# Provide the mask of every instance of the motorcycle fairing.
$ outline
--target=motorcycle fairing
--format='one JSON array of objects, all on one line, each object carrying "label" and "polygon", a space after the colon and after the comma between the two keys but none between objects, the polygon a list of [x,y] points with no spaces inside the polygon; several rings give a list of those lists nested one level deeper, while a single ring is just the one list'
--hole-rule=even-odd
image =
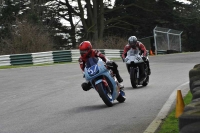
[{"label": "motorcycle fairing", "polygon": [[127,55],[125,59],[127,59],[126,63],[129,64],[131,64],[131,62],[137,63],[141,63],[144,62],[141,55],[140,56],[140,52],[141,52],[138,48],[134,49],[131,48],[127,53]]}]

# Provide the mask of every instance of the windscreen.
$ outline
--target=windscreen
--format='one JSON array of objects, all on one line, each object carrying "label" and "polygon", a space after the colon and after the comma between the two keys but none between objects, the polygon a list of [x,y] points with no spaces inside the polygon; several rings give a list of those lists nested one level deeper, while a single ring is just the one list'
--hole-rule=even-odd
[{"label": "windscreen", "polygon": [[90,67],[95,65],[96,63],[97,65],[98,59],[99,58],[93,57],[92,57],[88,59],[86,63],[86,68],[90,68]]}]

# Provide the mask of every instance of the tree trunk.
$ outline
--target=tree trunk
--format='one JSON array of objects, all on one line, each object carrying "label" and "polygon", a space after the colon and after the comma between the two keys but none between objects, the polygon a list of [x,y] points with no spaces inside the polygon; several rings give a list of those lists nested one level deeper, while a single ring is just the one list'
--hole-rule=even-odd
[{"label": "tree trunk", "polygon": [[100,20],[99,23],[100,21],[99,28],[99,40],[102,40],[103,39],[104,27],[105,26],[104,23],[104,5],[103,1],[100,1],[100,18],[99,16]]},{"label": "tree trunk", "polygon": [[98,7],[97,0],[93,0],[93,11],[94,15],[93,18],[94,23],[93,34],[93,41],[97,41],[98,39],[98,27],[97,29],[98,25],[97,22],[98,16],[97,15]]},{"label": "tree trunk", "polygon": [[[88,27],[86,22],[84,18],[84,12],[81,2],[81,0],[78,0],[78,6],[80,11],[80,15],[81,21],[86,32],[87,32],[88,31]],[[88,34],[86,33],[86,38],[88,38]]]}]

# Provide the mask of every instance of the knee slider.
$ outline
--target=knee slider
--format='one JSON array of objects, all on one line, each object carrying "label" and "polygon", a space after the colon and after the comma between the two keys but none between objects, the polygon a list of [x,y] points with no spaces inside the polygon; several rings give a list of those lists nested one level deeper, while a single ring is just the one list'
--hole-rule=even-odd
[{"label": "knee slider", "polygon": [[90,90],[90,86],[86,83],[82,83],[82,85],[81,85],[83,90],[86,91]]}]

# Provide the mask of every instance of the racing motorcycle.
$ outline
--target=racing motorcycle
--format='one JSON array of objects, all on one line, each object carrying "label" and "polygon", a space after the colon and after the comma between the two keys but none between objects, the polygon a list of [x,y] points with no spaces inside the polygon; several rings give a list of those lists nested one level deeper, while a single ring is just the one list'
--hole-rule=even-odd
[{"label": "racing motorcycle", "polygon": [[[148,85],[149,81],[148,68],[146,64],[143,59],[143,55],[142,55],[140,50],[138,49],[133,49],[131,48],[127,53],[127,55],[125,59],[124,58],[124,62],[128,65],[130,69],[127,71],[129,71],[131,84],[133,88],[137,88],[139,85],[146,86]],[[140,74],[139,65],[142,63],[144,63],[144,68],[145,78],[143,79],[141,79]]]},{"label": "racing motorcycle", "polygon": [[109,107],[113,106],[114,99],[115,100],[116,100],[120,103],[124,102],[126,99],[125,93],[123,89],[121,89],[117,80],[111,69],[113,67],[110,65],[106,65],[106,63],[101,59],[97,57],[90,57],[87,61],[84,70],[86,80],[90,82],[93,88],[97,91],[99,95],[102,99],[105,104]]}]

